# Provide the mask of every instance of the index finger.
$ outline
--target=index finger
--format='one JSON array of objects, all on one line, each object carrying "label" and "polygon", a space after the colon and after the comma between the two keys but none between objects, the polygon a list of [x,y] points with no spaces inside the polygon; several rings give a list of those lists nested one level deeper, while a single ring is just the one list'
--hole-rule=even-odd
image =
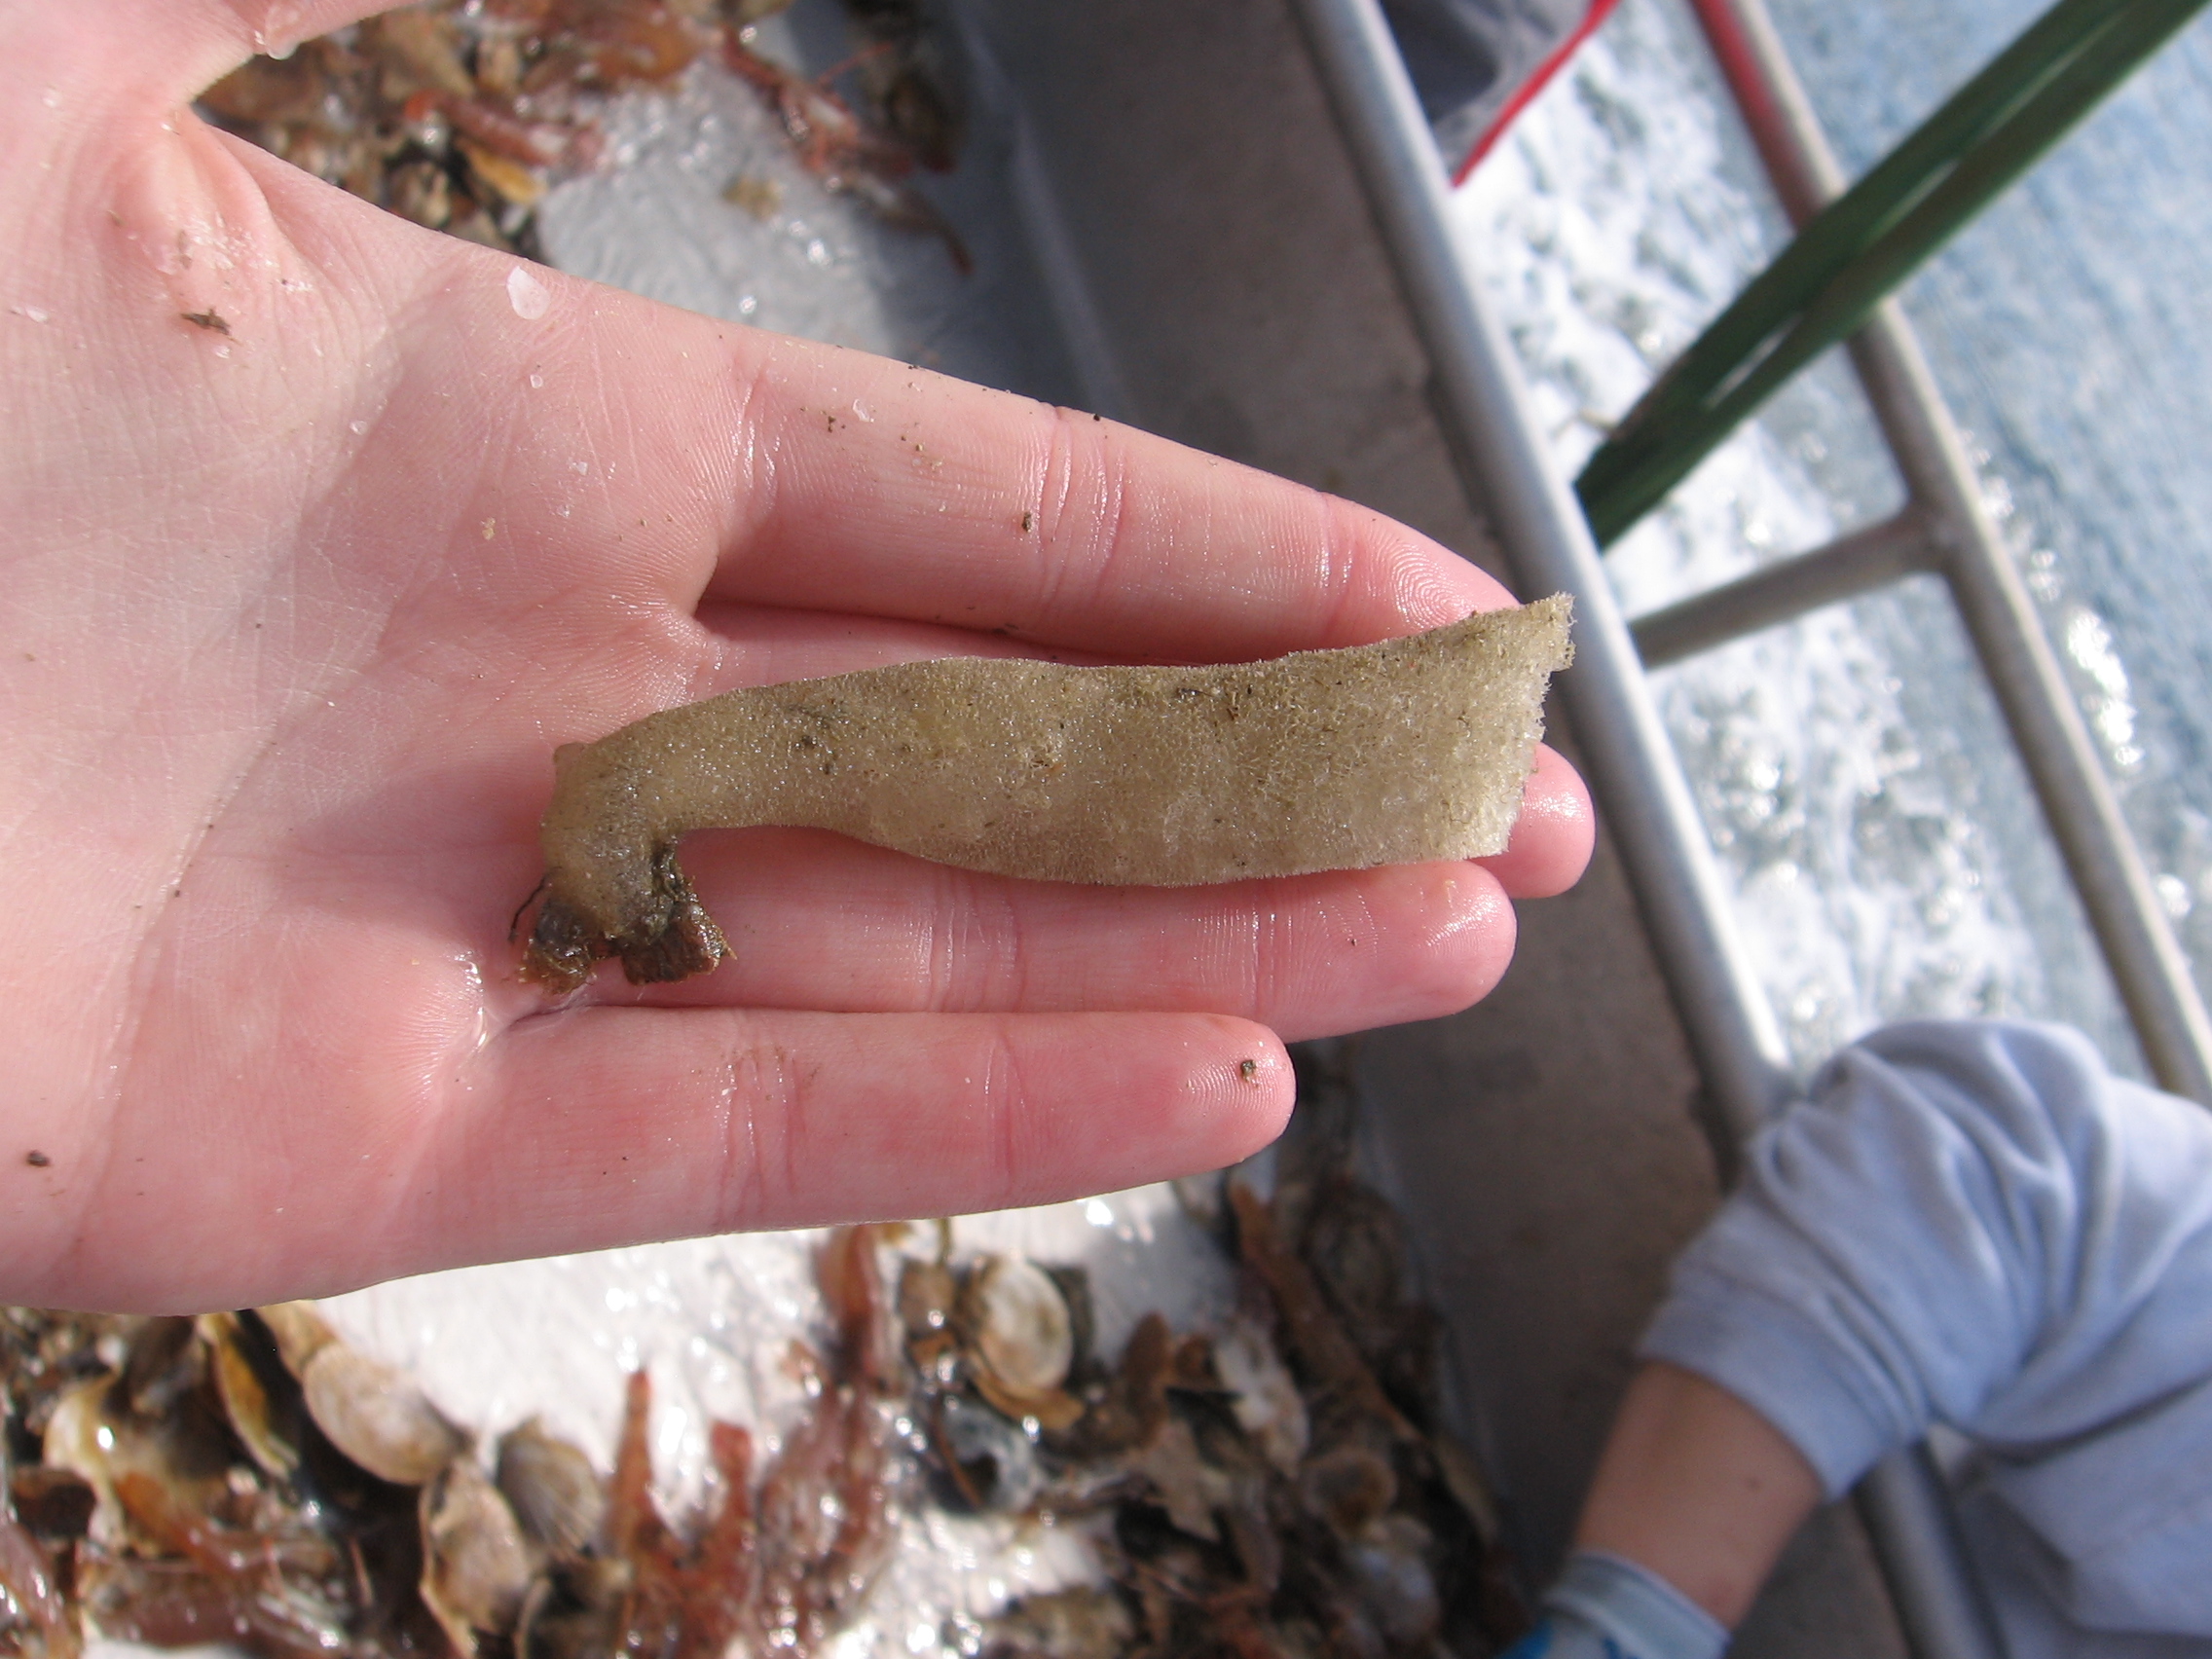
[{"label": "index finger", "polygon": [[1443,624],[1511,600],[1500,586],[1446,548],[1366,508],[1114,423],[848,351],[752,335],[730,341],[731,370],[740,377],[756,482],[708,589],[716,599],[869,612],[1007,633],[1021,639],[1121,655],[1213,662],[1362,643]]}]

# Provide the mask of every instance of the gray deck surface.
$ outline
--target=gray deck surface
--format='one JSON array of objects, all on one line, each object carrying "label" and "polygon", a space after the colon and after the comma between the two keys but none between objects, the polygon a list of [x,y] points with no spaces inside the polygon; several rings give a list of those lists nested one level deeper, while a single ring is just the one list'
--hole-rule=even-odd
[{"label": "gray deck surface", "polygon": [[[1424,398],[1425,365],[1300,38],[1280,0],[1132,0],[1072,8],[988,0],[972,8],[1022,100],[1082,291],[1057,302],[1089,309],[1106,360],[1099,387],[1136,424],[1366,502],[1495,568],[1478,503],[1469,503]],[[1464,1015],[1366,1035],[1356,1047],[1356,1074],[1370,1109],[1365,1152],[1412,1225],[1429,1293],[1448,1321],[1471,1436],[1499,1484],[1533,1573],[1555,1565],[1668,1260],[1716,1201],[1715,1168],[1696,1116],[1699,1083],[1618,865],[1603,841],[1589,876],[1567,897],[1525,904],[1517,964],[1495,995]],[[1823,1513],[1801,1535],[1733,1650],[1745,1656],[1900,1655],[1905,1652],[1855,1515],[1842,1506]]]}]

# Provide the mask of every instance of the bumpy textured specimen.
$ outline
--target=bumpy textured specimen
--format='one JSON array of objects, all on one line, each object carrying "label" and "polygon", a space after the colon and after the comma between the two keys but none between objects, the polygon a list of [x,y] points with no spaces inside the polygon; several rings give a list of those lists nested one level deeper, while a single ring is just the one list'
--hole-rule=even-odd
[{"label": "bumpy textured specimen", "polygon": [[525,961],[525,976],[559,990],[581,984],[598,959],[619,954],[633,981],[680,978],[714,967],[727,948],[674,860],[675,842],[689,830],[771,825],[817,827],[956,866],[1018,877],[1082,883],[1178,886],[1499,853],[1505,846],[1540,726],[1547,677],[1567,663],[1570,601],[1557,597],[1382,644],[1229,666],[1072,668],[1022,660],[953,658],[742,690],[648,717],[598,742],[558,751],[555,796],[541,828],[547,891]]}]

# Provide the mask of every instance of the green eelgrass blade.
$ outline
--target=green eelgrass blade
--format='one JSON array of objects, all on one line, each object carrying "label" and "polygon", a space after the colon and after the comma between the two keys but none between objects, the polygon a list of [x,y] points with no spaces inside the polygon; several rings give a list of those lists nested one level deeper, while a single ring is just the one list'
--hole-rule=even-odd
[{"label": "green eelgrass blade", "polygon": [[[1995,196],[2007,188],[2131,71],[2202,8],[2207,0],[2064,0],[1841,199],[1818,216],[1640,402],[1577,478],[1577,490],[1601,545],[1616,539],[1719,443],[1738,422],[1802,365],[1855,329],[1881,299]],[[2000,86],[1998,69],[2012,71]]]},{"label": "green eelgrass blade", "polygon": [[1833,272],[1875,240],[1966,153],[1999,127],[2127,5],[2130,0],[2061,0],[1849,190],[1820,214],[1698,339],[1639,403],[1657,414],[1681,403],[1700,401],[1711,387],[1816,293]]}]

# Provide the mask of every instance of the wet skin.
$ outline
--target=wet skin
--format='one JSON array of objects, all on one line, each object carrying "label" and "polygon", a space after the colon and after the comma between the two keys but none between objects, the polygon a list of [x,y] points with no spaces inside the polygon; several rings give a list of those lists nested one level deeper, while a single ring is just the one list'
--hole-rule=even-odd
[{"label": "wet skin", "polygon": [[752,333],[559,276],[402,223],[199,124],[186,104],[273,29],[281,42],[359,17],[361,4],[138,0],[92,9],[0,0],[0,220],[11,253],[0,311],[0,829],[10,891],[6,1090],[0,1093],[0,1298],[37,1304],[168,1309],[246,1306],[438,1267],[724,1229],[959,1211],[1065,1197],[1230,1161],[1274,1133],[1292,1092],[1281,1039],[1440,1014],[1483,996],[1511,956],[1514,897],[1562,890],[1588,857],[1589,806],[1569,768],[1542,755],[1513,844],[1498,858],[1177,891],[1093,890],[963,874],[811,830],[693,836],[684,863],[737,952],[718,973],[641,992],[604,974],[565,1004],[515,978],[507,922],[535,879],[555,744],[732,687],[957,652],[1212,662],[1368,642],[1449,621],[1507,596],[1446,550],[1372,513],[1118,426],[862,355]]}]

